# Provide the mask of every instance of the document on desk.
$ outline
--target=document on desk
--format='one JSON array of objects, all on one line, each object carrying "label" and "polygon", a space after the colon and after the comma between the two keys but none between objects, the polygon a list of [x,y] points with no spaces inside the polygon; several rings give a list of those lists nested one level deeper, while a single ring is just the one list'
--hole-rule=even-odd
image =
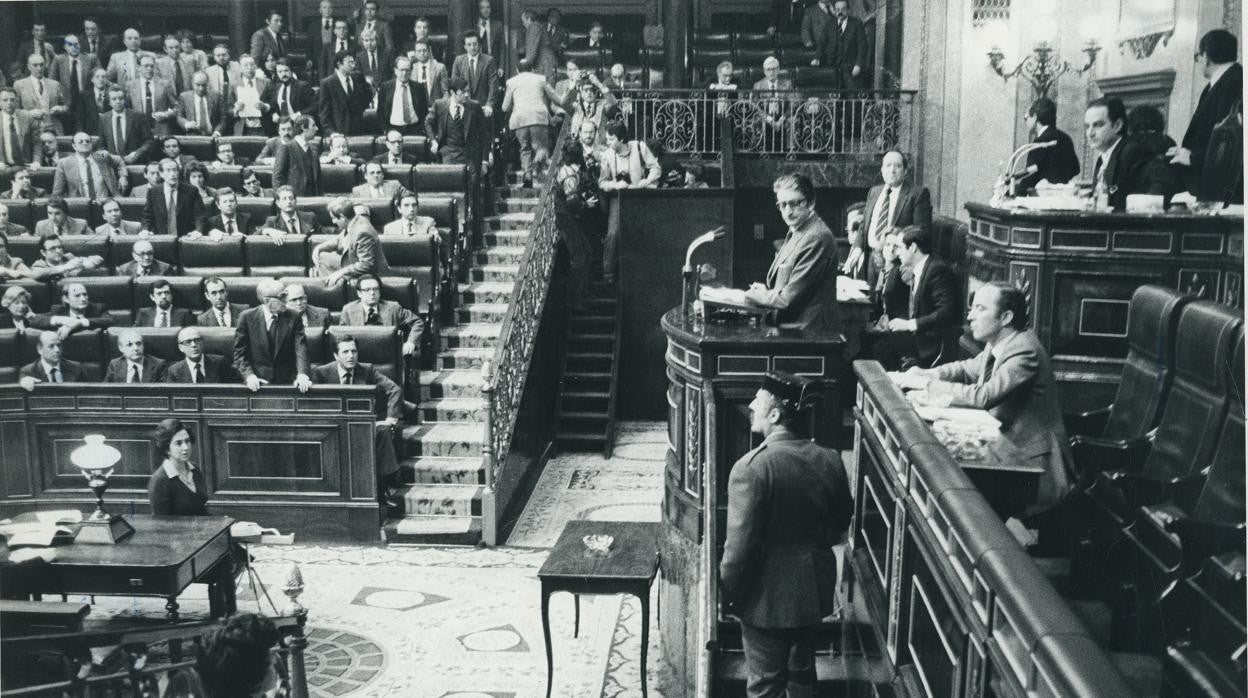
[{"label": "document on desk", "polygon": [[869,287],[867,280],[855,279],[848,276],[838,275],[836,280],[837,286],[837,301],[844,301],[866,300]]},{"label": "document on desk", "polygon": [[926,405],[913,405],[919,416],[926,421],[933,422],[939,420],[952,422],[961,426],[999,430],[1001,423],[987,411],[973,408],[953,407],[942,407]]},{"label": "document on desk", "polygon": [[726,287],[714,287],[702,286],[699,291],[699,299],[705,302],[709,302],[727,306],[733,306],[752,309],[759,307],[747,301],[744,290]]}]

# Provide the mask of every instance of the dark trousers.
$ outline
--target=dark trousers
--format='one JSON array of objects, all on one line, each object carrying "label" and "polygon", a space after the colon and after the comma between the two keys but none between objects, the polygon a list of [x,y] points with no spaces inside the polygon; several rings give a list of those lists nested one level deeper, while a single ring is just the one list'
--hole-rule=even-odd
[{"label": "dark trousers", "polygon": [[391,129],[398,130],[404,136],[420,136],[427,135],[423,126],[423,122],[418,122],[413,124],[405,126],[397,126],[386,123],[384,130],[387,131]]},{"label": "dark trousers", "polygon": [[621,224],[620,209],[620,203],[618,194],[606,196],[607,206],[607,223],[603,246],[603,256],[602,261],[604,277],[609,281],[613,282],[618,269],[618,247]]},{"label": "dark trousers", "polygon": [[747,692],[749,698],[790,698],[805,698],[813,696],[816,679],[815,662],[816,626],[809,626],[800,628],[782,629],[759,628],[741,622],[743,647],[748,671]]}]

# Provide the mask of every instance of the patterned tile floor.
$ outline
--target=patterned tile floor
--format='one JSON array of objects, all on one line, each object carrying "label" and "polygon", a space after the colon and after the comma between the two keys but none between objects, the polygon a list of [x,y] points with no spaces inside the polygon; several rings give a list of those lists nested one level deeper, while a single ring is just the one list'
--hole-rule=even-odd
[{"label": "patterned tile floor", "polygon": [[[493,549],[324,545],[254,546],[255,566],[280,608],[285,602],[278,589],[291,562],[301,566],[306,589],[300,600],[309,610],[309,647],[306,655],[311,693],[315,696],[374,696],[526,698],[546,695],[546,673],[537,572],[566,521],[574,518],[653,521],[659,520],[667,428],[661,423],[622,424],[614,456],[609,461],[591,453],[556,456],[547,466],[506,546]],[[562,593],[551,599],[551,622],[555,672],[552,695],[559,698],[604,697],[640,696],[640,605],[634,598],[593,596],[582,598],[580,636],[573,639],[573,597]],[[163,613],[163,603],[100,598],[92,616]],[[657,618],[651,618],[648,676],[649,695],[661,697],[664,683]],[[206,612],[202,589],[194,586],[180,600],[185,614]],[[255,610],[254,596],[240,593],[240,610]],[[651,614],[658,614],[656,599],[652,597]]]}]

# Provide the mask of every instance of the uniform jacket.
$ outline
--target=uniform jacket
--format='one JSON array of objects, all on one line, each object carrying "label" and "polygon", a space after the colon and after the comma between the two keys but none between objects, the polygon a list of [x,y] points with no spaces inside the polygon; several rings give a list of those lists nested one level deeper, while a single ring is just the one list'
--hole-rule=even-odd
[{"label": "uniform jacket", "polygon": [[776,255],[766,277],[766,289],[759,297],[751,294],[751,299],[765,307],[776,309],[779,325],[807,331],[839,332],[841,328],[836,292],[836,277],[838,269],[836,244],[833,233],[816,214],[812,214],[799,233],[790,233]]},{"label": "uniform jacket", "polygon": [[310,370],[307,354],[307,345],[303,324],[299,316],[287,309],[274,315],[275,341],[271,343],[265,323],[264,308],[258,306],[242,312],[236,331],[234,353],[234,367],[243,379],[255,375],[274,384],[291,384],[298,374],[308,375]]},{"label": "uniform jacket", "polygon": [[853,509],[847,478],[839,454],[780,428],[734,464],[729,477],[726,540],[719,570],[725,598],[744,623],[760,628],[795,628],[815,625],[833,611],[836,586],[836,559],[832,547],[844,538]]},{"label": "uniform jacket", "polygon": [[[139,382],[144,384],[163,382],[168,365],[164,360],[151,356],[145,355],[143,359]],[[118,357],[109,362],[104,378],[105,383],[128,383],[129,366],[128,360],[124,357]]]},{"label": "uniform jacket", "polygon": [[[986,348],[975,357],[935,368],[937,380],[929,384],[928,393],[934,396],[950,396],[952,405],[985,409],[1001,422],[1001,431],[1027,458],[1038,461],[1046,470],[1039,487],[1037,506],[1053,505],[1071,486],[1069,446],[1058,401],[1057,386],[1049,358],[1033,331],[1025,330],[1005,339],[999,346]],[[990,377],[982,381],[990,351],[998,355]]]}]

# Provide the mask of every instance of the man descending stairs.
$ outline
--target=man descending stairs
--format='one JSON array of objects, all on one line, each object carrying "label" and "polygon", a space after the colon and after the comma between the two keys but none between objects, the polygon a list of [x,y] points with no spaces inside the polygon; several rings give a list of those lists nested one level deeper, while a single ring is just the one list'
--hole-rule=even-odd
[{"label": "man descending stairs", "polygon": [[383,541],[394,543],[425,544],[475,544],[481,541],[484,476],[482,453],[486,416],[481,369],[484,361],[493,357],[524,253],[538,200],[536,190],[513,188],[498,190],[499,214],[485,218],[484,248],[473,255],[467,283],[459,284],[454,323],[441,328],[434,369],[421,372],[420,407],[423,423],[402,429],[402,443],[406,458],[400,462],[400,485],[389,490],[387,518],[382,530]]}]

